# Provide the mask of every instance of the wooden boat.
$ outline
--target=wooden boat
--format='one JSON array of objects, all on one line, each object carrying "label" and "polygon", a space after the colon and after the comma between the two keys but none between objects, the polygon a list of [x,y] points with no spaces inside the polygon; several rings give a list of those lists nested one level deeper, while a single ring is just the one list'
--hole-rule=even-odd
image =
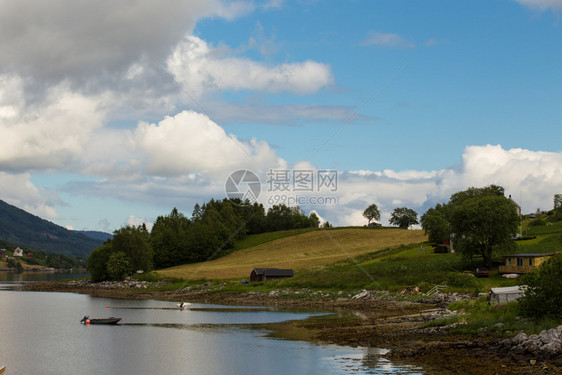
[{"label": "wooden boat", "polygon": [[121,320],[121,318],[112,317],[108,318],[100,319],[92,319],[87,316],[84,316],[84,317],[80,322],[87,325],[90,324],[97,324],[114,325],[118,324]]},{"label": "wooden boat", "polygon": [[5,370],[6,370],[5,366],[1,366],[3,367],[0,367],[0,375],[3,374],[4,374]]}]

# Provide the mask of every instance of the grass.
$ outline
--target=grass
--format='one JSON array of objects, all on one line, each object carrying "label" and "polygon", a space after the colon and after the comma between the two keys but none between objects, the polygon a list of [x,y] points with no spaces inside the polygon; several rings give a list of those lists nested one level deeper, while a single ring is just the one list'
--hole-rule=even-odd
[{"label": "grass", "polygon": [[558,222],[550,223],[547,223],[547,225],[541,226],[528,226],[526,231],[528,235],[540,235],[558,233],[558,234],[562,233],[562,221]]},{"label": "grass", "polygon": [[562,247],[560,233],[550,234],[537,235],[537,238],[531,240],[521,241],[517,241],[518,248],[518,252],[523,253],[545,253],[561,251]]},{"label": "grass", "polygon": [[520,314],[519,305],[515,302],[510,303],[503,305],[489,305],[485,298],[477,299],[454,303],[449,306],[450,310],[459,312],[458,314],[447,318],[432,321],[426,324],[425,327],[436,326],[444,326],[459,323],[456,327],[450,329],[452,333],[469,334],[483,331],[509,334],[510,332],[525,331],[527,334],[538,333],[543,330],[558,326],[562,322],[548,319],[544,319],[536,321],[522,318]]},{"label": "grass", "polygon": [[420,230],[389,229],[385,230],[368,230],[360,228],[351,229],[323,230],[309,231],[292,235],[288,233],[281,233],[279,238],[274,239],[275,235],[269,236],[264,236],[254,239],[249,236],[246,240],[248,245],[254,242],[259,244],[238,250],[224,257],[207,262],[183,265],[157,271],[158,275],[162,277],[174,277],[186,279],[196,279],[225,280],[239,278],[248,278],[251,270],[256,267],[293,268],[297,274],[306,270],[324,266],[370,253],[405,244],[418,244],[426,240],[424,233]]},{"label": "grass", "polygon": [[[264,290],[283,288],[299,288],[352,291],[365,288],[398,292],[406,287],[414,286],[425,292],[438,284],[448,286],[447,290],[470,294],[489,291],[493,287],[517,285],[520,281],[501,277],[497,269],[490,269],[489,278],[473,278],[473,270],[482,261],[477,258],[467,261],[457,254],[435,254],[427,243],[422,231],[410,231],[393,228],[378,229],[366,228],[338,228],[329,230],[298,230],[267,233],[251,236],[237,244],[237,250],[225,257],[208,262],[180,266],[158,271],[157,277],[172,277],[193,280],[236,280],[232,290],[248,290],[259,285]],[[545,234],[535,233],[536,238],[517,242],[518,252],[530,253],[553,252],[561,250],[560,235],[562,231],[562,222],[547,226],[559,232]],[[255,267],[268,267],[291,268],[295,270],[295,277],[249,286],[239,286],[238,279],[249,278],[249,272]]]},{"label": "grass", "polygon": [[234,251],[243,249],[248,248],[259,245],[279,239],[296,235],[312,231],[317,231],[320,229],[314,228],[305,228],[301,229],[287,230],[282,231],[262,233],[260,234],[247,236],[247,237],[241,240],[236,242],[234,247]]}]

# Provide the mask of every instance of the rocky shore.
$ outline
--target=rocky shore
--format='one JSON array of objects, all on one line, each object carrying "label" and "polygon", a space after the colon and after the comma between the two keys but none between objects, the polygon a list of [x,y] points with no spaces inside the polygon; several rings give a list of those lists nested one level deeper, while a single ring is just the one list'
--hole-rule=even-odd
[{"label": "rocky shore", "polygon": [[166,281],[154,282],[130,280],[119,282],[94,283],[85,281],[29,283],[21,287],[26,290],[68,292],[80,293],[113,298],[148,298],[161,300],[244,305],[258,305],[285,308],[333,312],[333,314],[296,321],[268,325],[274,336],[286,338],[353,346],[386,348],[390,350],[384,355],[393,361],[422,366],[428,373],[449,374],[460,372],[474,374],[562,374],[562,326],[536,335],[515,334],[512,338],[503,338],[484,332],[474,336],[463,336],[450,334],[446,327],[423,328],[426,322],[458,313],[446,309],[449,303],[470,298],[466,295],[439,293],[421,303],[401,300],[385,292],[365,290],[355,293],[313,291],[308,289],[261,292],[230,293],[221,291],[221,286],[206,284],[174,290],[165,290]]}]

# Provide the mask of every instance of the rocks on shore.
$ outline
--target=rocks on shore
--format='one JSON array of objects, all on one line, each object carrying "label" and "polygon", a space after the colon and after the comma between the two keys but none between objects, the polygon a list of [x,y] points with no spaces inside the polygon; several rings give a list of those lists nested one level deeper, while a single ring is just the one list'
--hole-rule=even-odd
[{"label": "rocks on shore", "polygon": [[145,289],[152,283],[145,281],[141,281],[135,280],[131,278],[127,278],[122,281],[105,281],[96,283],[84,280],[69,281],[66,285],[73,287],[87,287],[97,289],[116,289],[137,288],[141,288]]},{"label": "rocks on shore", "polygon": [[500,342],[513,356],[518,356],[522,355],[548,359],[554,358],[562,355],[562,325],[548,330],[543,330],[539,335],[535,334],[528,336],[524,333],[520,333],[513,338],[504,340]]}]

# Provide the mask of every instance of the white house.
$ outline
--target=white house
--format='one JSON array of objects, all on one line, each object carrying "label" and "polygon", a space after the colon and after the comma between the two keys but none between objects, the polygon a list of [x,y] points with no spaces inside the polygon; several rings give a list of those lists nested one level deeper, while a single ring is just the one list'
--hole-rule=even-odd
[{"label": "white house", "polygon": [[16,257],[23,257],[23,251],[20,247],[16,247],[16,249],[14,251],[13,256]]}]

